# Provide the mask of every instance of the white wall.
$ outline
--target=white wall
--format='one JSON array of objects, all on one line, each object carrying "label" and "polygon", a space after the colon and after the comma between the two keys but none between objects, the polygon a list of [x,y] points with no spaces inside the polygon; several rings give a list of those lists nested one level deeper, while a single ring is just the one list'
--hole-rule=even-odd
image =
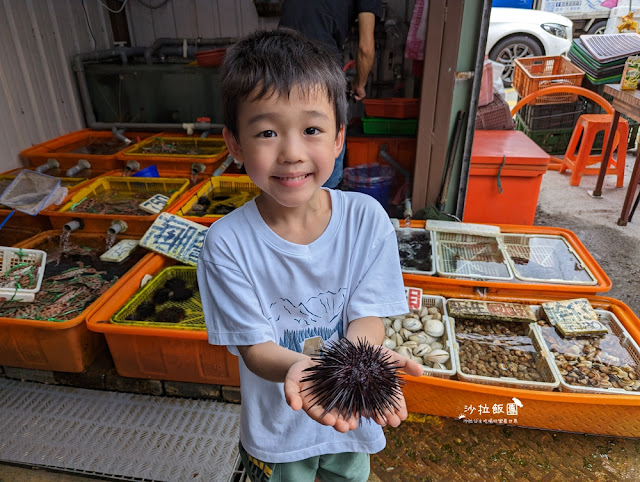
[{"label": "white wall", "polygon": [[108,12],[94,0],[85,0],[86,16],[82,0],[0,0],[0,107],[0,173],[21,166],[18,152],[35,144],[84,127],[84,121],[71,62],[74,54],[112,47],[112,37]]}]

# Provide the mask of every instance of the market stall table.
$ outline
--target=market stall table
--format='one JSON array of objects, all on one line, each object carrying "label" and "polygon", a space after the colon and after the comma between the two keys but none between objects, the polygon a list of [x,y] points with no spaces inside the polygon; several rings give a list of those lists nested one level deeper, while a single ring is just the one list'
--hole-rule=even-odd
[{"label": "market stall table", "polygon": [[[610,133],[615,133],[617,129],[619,118],[621,113],[636,121],[640,122],[640,91],[636,90],[622,90],[618,84],[607,84],[604,88],[604,93],[613,96],[612,106],[614,109],[614,114],[609,135],[606,144],[603,159],[608,159],[611,153],[613,144],[614,136]],[[628,223],[633,199],[640,176],[640,149],[638,149],[631,177],[623,205],[620,217],[617,222],[618,225],[624,226]],[[593,198],[602,196],[602,187],[607,166],[604,161],[600,167],[595,189],[592,194]]]}]

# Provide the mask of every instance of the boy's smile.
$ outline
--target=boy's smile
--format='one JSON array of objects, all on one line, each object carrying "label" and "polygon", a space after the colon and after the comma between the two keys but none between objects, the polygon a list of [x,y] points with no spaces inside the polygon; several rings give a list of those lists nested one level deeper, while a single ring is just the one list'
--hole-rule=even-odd
[{"label": "boy's smile", "polygon": [[293,87],[289,96],[273,94],[269,97],[242,102],[238,108],[238,139],[234,138],[226,128],[223,132],[227,146],[236,159],[244,163],[248,176],[263,191],[259,202],[270,209],[280,211],[284,208],[302,208],[315,206],[321,195],[320,187],[327,181],[333,170],[335,158],[340,154],[344,140],[344,126],[336,136],[335,110],[324,91],[312,88],[306,96],[299,87]]}]

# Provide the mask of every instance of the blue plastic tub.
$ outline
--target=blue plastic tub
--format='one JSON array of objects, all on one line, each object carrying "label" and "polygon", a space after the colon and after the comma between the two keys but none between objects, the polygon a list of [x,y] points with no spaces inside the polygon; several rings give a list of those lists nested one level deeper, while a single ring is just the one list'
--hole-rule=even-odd
[{"label": "blue plastic tub", "polygon": [[395,172],[393,168],[387,165],[373,164],[366,164],[357,166],[345,168],[343,178],[343,188],[347,190],[360,192],[371,195],[375,198],[386,208],[393,179]]}]

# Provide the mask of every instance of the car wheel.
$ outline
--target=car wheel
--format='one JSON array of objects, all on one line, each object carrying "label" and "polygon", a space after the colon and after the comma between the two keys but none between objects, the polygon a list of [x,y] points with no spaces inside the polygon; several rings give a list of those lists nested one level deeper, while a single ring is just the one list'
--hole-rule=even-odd
[{"label": "car wheel", "polygon": [[501,40],[492,48],[489,54],[489,58],[504,65],[505,66],[502,77],[505,87],[511,87],[512,83],[514,67],[514,59],[524,57],[539,56],[543,54],[542,48],[533,38],[523,35],[515,35]]},{"label": "car wheel", "polygon": [[587,32],[587,34],[595,35],[598,34],[604,34],[606,28],[607,22],[606,20],[600,20],[602,21],[597,21],[591,26]]}]

